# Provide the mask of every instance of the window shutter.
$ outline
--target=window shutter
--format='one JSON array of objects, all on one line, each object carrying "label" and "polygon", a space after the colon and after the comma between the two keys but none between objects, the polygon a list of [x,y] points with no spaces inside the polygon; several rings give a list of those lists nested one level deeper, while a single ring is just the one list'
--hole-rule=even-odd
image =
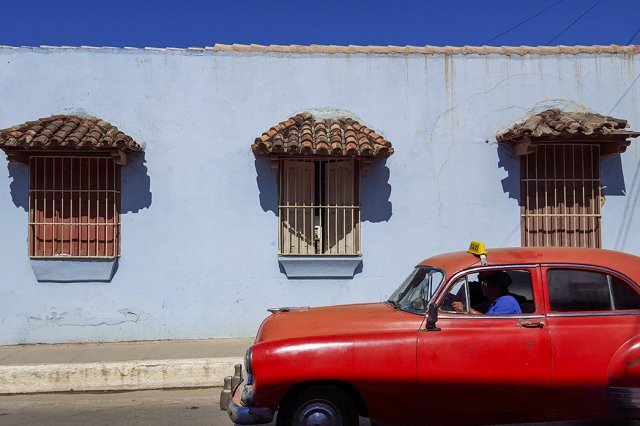
[{"label": "window shutter", "polygon": [[119,235],[120,185],[120,167],[109,157],[51,156],[34,156],[30,158],[29,255],[34,258],[65,257],[92,258],[109,258],[118,257],[120,253]]},{"label": "window shutter", "polygon": [[348,255],[359,254],[359,198],[356,192],[356,185],[355,160],[346,160],[326,163],[325,205],[327,210],[324,228],[325,253],[332,255]]},{"label": "window shutter", "polygon": [[315,187],[315,167],[313,162],[304,161],[286,160],[282,165],[280,192],[280,207],[279,212],[281,225],[280,230],[280,241],[281,255],[311,255],[316,254],[314,240],[314,224],[313,220]]}]

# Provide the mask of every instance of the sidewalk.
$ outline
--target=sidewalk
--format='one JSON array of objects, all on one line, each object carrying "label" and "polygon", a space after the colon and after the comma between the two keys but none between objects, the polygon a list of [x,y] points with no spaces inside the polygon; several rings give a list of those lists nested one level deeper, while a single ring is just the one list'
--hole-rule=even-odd
[{"label": "sidewalk", "polygon": [[56,344],[0,346],[0,394],[82,391],[107,391],[222,386],[224,376],[233,375],[233,365],[242,362],[246,349],[253,343],[253,338],[152,341],[106,343]]}]

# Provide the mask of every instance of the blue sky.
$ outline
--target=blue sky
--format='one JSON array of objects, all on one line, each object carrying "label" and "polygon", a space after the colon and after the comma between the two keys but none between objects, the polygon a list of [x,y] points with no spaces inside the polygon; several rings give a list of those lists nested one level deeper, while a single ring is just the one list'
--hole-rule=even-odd
[{"label": "blue sky", "polygon": [[[126,0],[99,1],[41,0],[2,0],[2,24],[0,28],[0,44],[16,46],[60,45],[184,47],[195,46],[210,46],[217,43],[376,45],[557,45],[628,44],[633,35],[640,29],[640,0],[444,0],[400,1],[374,0],[340,1],[328,0],[315,2],[262,0],[207,1],[203,0],[148,1]],[[631,44],[640,44],[639,31]]]}]

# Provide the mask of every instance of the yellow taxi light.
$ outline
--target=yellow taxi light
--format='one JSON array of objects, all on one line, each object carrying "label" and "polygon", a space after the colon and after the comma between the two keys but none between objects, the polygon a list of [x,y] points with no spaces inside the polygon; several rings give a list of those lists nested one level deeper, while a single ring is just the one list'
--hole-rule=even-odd
[{"label": "yellow taxi light", "polygon": [[479,256],[484,255],[488,254],[487,253],[485,246],[483,242],[472,241],[470,244],[469,248],[467,251],[472,254]]}]

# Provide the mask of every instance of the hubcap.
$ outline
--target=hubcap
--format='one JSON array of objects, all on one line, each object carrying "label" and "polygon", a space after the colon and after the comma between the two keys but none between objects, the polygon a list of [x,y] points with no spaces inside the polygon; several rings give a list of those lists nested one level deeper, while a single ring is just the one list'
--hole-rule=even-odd
[{"label": "hubcap", "polygon": [[297,426],[338,426],[342,425],[342,417],[337,407],[332,402],[321,400],[315,400],[307,403],[299,408],[294,415],[293,424]]}]

